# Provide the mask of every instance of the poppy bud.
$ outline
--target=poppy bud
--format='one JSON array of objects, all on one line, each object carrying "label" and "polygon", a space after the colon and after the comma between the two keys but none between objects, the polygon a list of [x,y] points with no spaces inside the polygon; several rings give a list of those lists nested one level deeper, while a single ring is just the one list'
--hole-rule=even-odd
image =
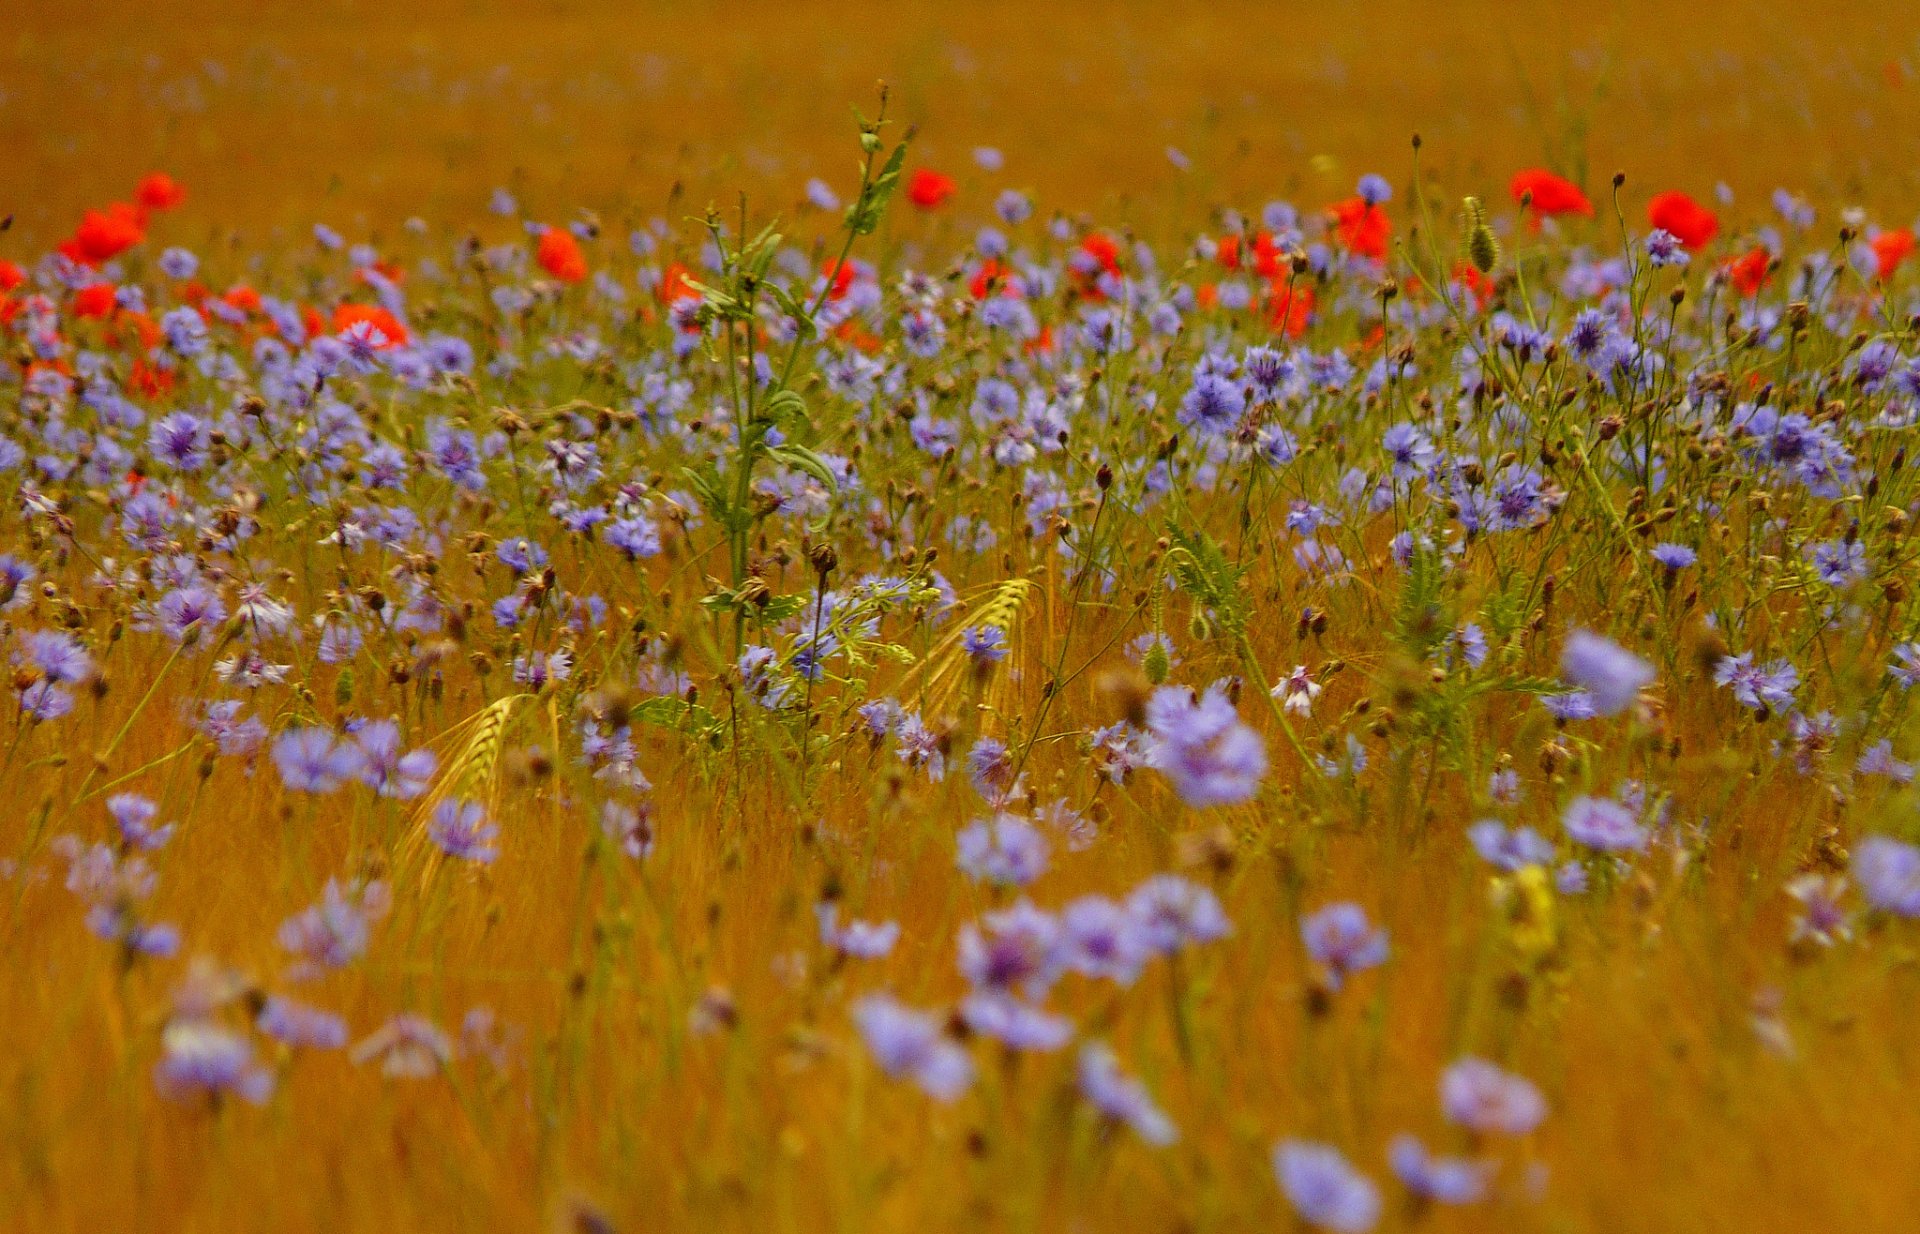
[{"label": "poppy bud", "polygon": [[1491,273],[1499,264],[1501,255],[1499,243],[1488,223],[1483,206],[1478,197],[1467,197],[1465,203],[1469,232],[1467,245],[1468,255],[1475,269],[1484,275]]}]

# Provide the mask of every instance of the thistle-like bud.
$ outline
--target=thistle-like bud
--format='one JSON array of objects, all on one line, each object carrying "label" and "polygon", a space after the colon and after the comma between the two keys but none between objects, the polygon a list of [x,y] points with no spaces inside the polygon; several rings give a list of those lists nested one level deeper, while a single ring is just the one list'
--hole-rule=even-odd
[{"label": "thistle-like bud", "polygon": [[1483,275],[1489,274],[1498,266],[1501,256],[1500,245],[1488,223],[1484,207],[1479,198],[1470,196],[1464,202],[1468,231],[1467,252],[1473,267]]}]

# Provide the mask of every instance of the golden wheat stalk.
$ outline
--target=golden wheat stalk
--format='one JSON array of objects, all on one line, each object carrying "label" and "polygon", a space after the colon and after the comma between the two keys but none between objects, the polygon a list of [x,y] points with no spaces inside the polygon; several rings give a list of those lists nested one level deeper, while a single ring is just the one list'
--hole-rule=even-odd
[{"label": "golden wheat stalk", "polygon": [[997,675],[996,690],[1003,689],[1012,676],[1019,652],[1018,627],[1024,606],[1037,586],[1032,578],[1011,578],[988,587],[975,605],[962,618],[949,624],[949,629],[902,681],[903,698],[918,691],[923,715],[944,715],[956,691],[969,675],[970,667],[963,645],[963,635],[968,628],[996,626],[1005,632],[1011,655]]},{"label": "golden wheat stalk", "polygon": [[425,836],[427,823],[439,803],[450,796],[491,799],[496,782],[508,726],[519,704],[534,696],[523,693],[505,696],[483,706],[447,731],[444,738],[461,741],[458,752],[446,763],[431,789],[421,797],[409,825],[408,849],[416,848]]}]

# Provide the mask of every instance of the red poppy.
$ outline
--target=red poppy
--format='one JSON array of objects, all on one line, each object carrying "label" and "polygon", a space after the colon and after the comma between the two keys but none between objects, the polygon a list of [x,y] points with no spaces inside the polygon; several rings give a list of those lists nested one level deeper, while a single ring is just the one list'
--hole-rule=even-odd
[{"label": "red poppy", "polygon": [[10,261],[0,260],[0,292],[10,291],[23,283],[26,277],[24,271],[16,264]]},{"label": "red poppy", "polygon": [[849,318],[834,329],[834,336],[866,353],[875,354],[881,350],[883,342],[879,337],[863,328],[857,318]]},{"label": "red poppy", "polygon": [[1556,216],[1564,214],[1576,214],[1591,217],[1595,211],[1588,196],[1573,182],[1548,170],[1533,168],[1517,172],[1510,182],[1510,193],[1516,203],[1526,202],[1539,216]]},{"label": "red poppy", "polygon": [[827,293],[829,300],[838,301],[845,296],[851,285],[855,276],[855,272],[851,262],[842,262],[836,263],[823,263],[821,274],[829,281]]},{"label": "red poppy", "polygon": [[570,231],[563,228],[549,227],[540,236],[537,248],[537,259],[542,268],[556,279],[566,283],[576,283],[584,279],[588,272],[587,264],[577,241]]},{"label": "red poppy", "polygon": [[173,388],[176,378],[172,370],[152,365],[144,359],[137,359],[130,369],[130,383],[136,391],[147,398],[154,398]]},{"label": "red poppy", "polygon": [[692,273],[685,265],[677,262],[669,264],[662,273],[657,295],[663,304],[671,305],[679,300],[700,298],[700,293],[688,283]]},{"label": "red poppy", "polygon": [[73,261],[89,265],[97,265],[109,260],[144,240],[144,228],[139,215],[131,205],[115,202],[104,211],[88,210],[71,238],[59,246],[59,251]]},{"label": "red poppy", "polygon": [[385,340],[375,345],[378,350],[405,344],[409,337],[406,329],[390,311],[380,306],[349,303],[342,303],[335,308],[333,316],[334,333],[344,333],[362,322],[376,330]]},{"label": "red poppy", "polygon": [[1382,208],[1355,196],[1329,206],[1338,242],[1350,252],[1377,260],[1385,260],[1391,228],[1390,221]]},{"label": "red poppy", "polygon": [[[1263,230],[1255,234],[1252,247],[1253,251],[1252,266],[1254,272],[1265,278],[1273,278],[1279,274],[1280,253],[1270,233]],[[1242,256],[1242,237],[1237,234],[1227,234],[1218,241],[1216,247],[1216,258],[1222,266],[1230,270],[1240,269]]]},{"label": "red poppy", "polygon": [[261,307],[261,297],[256,290],[246,284],[238,284],[228,290],[221,298],[229,306],[244,312],[257,312]]},{"label": "red poppy", "polygon": [[171,209],[181,204],[186,199],[186,191],[169,174],[154,171],[141,180],[136,192],[136,202],[144,209],[160,211]]},{"label": "red poppy", "polygon": [[1683,192],[1667,191],[1653,197],[1648,204],[1648,218],[1653,227],[1667,231],[1678,239],[1688,250],[1698,250],[1710,242],[1718,233],[1719,222],[1715,213]]},{"label": "red poppy", "polygon": [[106,318],[114,310],[116,288],[112,283],[102,282],[93,284],[81,289],[73,295],[71,307],[73,316],[78,319]]},{"label": "red poppy", "polygon": [[908,184],[908,198],[915,206],[924,209],[933,209],[942,205],[955,191],[957,186],[950,177],[927,168],[918,168],[911,174]]},{"label": "red poppy", "polygon": [[969,283],[970,293],[974,299],[983,299],[996,290],[1002,295],[1015,295],[1016,291],[1009,278],[1014,272],[1002,262],[992,259],[982,261]]},{"label": "red poppy", "polygon": [[1120,260],[1120,250],[1116,241],[1105,233],[1091,232],[1080,242],[1080,251],[1083,256],[1074,263],[1078,283],[1077,290],[1082,297],[1097,301],[1107,299],[1100,285],[1104,276],[1121,277],[1123,270]]},{"label": "red poppy", "polygon": [[1310,285],[1289,286],[1285,280],[1277,280],[1271,285],[1267,303],[1268,318],[1271,329],[1296,339],[1304,334],[1315,305],[1315,293]]},{"label": "red poppy", "polygon": [[1490,300],[1495,290],[1495,284],[1493,279],[1468,262],[1456,262],[1450,271],[1454,282],[1466,290],[1473,298],[1476,308],[1484,308]]},{"label": "red poppy", "polygon": [[1882,230],[1868,242],[1877,262],[1877,277],[1883,281],[1891,278],[1903,261],[1916,250],[1916,239],[1912,231],[1904,229]]},{"label": "red poppy", "polygon": [[[135,310],[122,310],[113,318],[113,324],[108,333],[110,341],[117,347],[136,339],[143,349],[153,348],[161,341],[161,331],[149,313]],[[131,340],[127,335],[131,330]]]},{"label": "red poppy", "polygon": [[1724,268],[1731,283],[1746,297],[1756,297],[1769,278],[1773,255],[1765,247],[1757,246],[1746,253],[1728,262]]}]

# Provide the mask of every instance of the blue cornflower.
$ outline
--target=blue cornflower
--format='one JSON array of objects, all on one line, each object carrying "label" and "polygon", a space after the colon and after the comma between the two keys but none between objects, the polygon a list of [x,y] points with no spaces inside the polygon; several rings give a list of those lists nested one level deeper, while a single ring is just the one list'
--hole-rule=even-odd
[{"label": "blue cornflower", "polygon": [[1328,1145],[1300,1140],[1285,1140],[1275,1147],[1271,1161],[1279,1184],[1301,1219],[1311,1225],[1342,1234],[1366,1234],[1378,1221],[1381,1205],[1377,1186],[1349,1163],[1338,1150]]},{"label": "blue cornflower", "polygon": [[1376,928],[1370,923],[1363,908],[1351,902],[1337,902],[1303,917],[1300,928],[1302,939],[1311,958],[1323,969],[1328,988],[1339,991],[1348,975],[1385,963],[1388,953],[1388,938],[1385,930]]}]

